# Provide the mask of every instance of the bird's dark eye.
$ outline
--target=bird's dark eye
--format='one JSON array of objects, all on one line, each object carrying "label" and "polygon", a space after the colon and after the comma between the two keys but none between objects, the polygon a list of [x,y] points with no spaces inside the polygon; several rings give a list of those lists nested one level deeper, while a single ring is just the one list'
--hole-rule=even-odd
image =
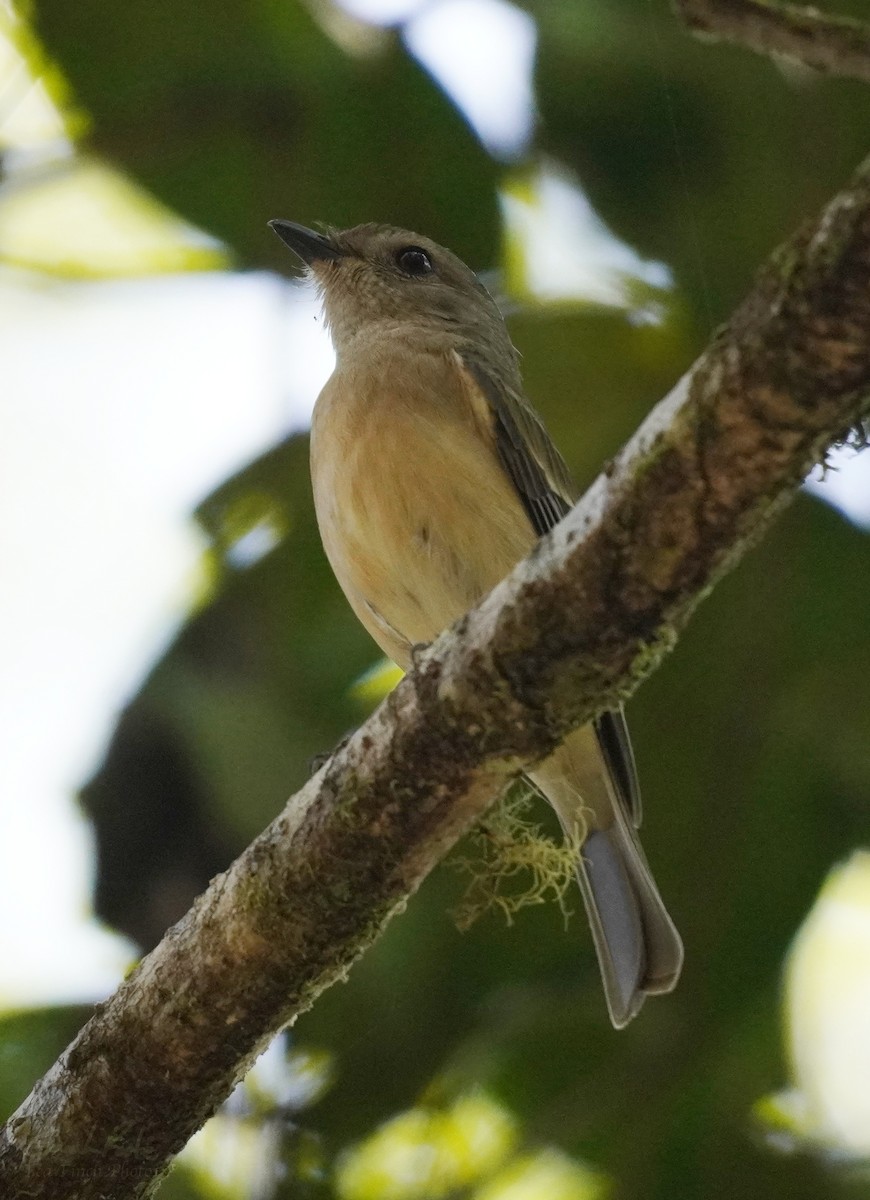
[{"label": "bird's dark eye", "polygon": [[408,275],[418,277],[424,276],[432,272],[434,268],[428,255],[422,248],[415,246],[411,246],[401,249],[396,256],[396,262],[400,269]]}]

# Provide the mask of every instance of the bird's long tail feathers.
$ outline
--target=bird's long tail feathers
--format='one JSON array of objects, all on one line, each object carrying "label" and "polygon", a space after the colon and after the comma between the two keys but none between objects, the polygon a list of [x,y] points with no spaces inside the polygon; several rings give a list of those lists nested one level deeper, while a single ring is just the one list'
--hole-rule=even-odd
[{"label": "bird's long tail feathers", "polygon": [[591,832],[583,846],[577,876],[592,931],[611,1019],[615,1027],[621,1028],[638,1012],[646,995],[667,992],[675,986],[683,961],[682,943],[655,885],[635,836],[617,821],[609,830]]},{"label": "bird's long tail feathers", "polygon": [[627,810],[614,790],[609,772],[594,769],[592,731],[586,728],[573,735],[555,755],[534,772],[533,779],[554,807],[567,836],[580,839],[582,846],[577,876],[593,936],[611,1020],[616,1029],[625,1026],[638,1011],[647,995],[672,991],[679,976],[683,959],[683,945],[658,891]]}]

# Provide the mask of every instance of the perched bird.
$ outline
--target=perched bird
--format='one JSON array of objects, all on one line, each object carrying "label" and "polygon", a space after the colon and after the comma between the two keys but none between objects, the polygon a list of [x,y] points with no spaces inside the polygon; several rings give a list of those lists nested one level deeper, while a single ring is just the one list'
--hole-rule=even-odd
[{"label": "perched bird", "polygon": [[[324,235],[288,221],[274,220],[270,226],[307,267],[318,285],[337,358],[335,370],[316,402],[311,435],[311,469],[317,518],[326,555],[355,613],[386,655],[407,670],[413,646],[428,643],[492,589],[568,511],[576,495],[566,466],[523,393],[517,355],[496,304],[472,271],[454,255],[425,237],[389,226],[368,224]],[[592,931],[612,1023],[621,1028],[635,1015],[647,994],[671,991],[680,975],[683,944],[660,898],[637,836],[642,810],[632,750],[622,711],[607,712],[570,736],[552,756],[529,773],[553,807],[567,835],[583,837],[577,873]]]}]

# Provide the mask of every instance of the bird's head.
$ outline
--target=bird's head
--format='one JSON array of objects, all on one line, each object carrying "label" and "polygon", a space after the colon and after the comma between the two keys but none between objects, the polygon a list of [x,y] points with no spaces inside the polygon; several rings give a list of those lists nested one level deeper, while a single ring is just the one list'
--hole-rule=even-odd
[{"label": "bird's head", "polygon": [[325,318],[339,359],[356,338],[392,335],[453,338],[489,346],[513,360],[514,353],[498,306],[474,273],[455,254],[424,236],[387,225],[371,223],[323,234],[286,220],[272,220],[269,225],[305,265],[322,293]]}]

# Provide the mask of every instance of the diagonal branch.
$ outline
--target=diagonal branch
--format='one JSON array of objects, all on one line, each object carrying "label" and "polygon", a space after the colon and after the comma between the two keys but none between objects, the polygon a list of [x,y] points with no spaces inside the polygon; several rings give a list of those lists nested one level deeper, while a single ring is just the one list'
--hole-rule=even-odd
[{"label": "diagonal branch", "polygon": [[832,441],[870,411],[870,159],[838,196],[770,260],[730,322],[569,515],[485,601],[440,638],[376,713],[289,803],[279,817],[207,891],[85,1027],[0,1133],[0,1194],[82,1200],[146,1197],[174,1155],[220,1103],[277,1031],[348,970],[444,854],[523,764],[545,757],[568,731],[634,689],[672,645],[699,601],[760,533]]},{"label": "diagonal branch", "polygon": [[820,72],[851,77],[870,82],[870,25],[848,17],[823,15],[812,7],[772,3],[767,0],[673,0],[675,10],[692,31],[704,37],[741,44],[761,54],[782,56],[800,62]]}]

